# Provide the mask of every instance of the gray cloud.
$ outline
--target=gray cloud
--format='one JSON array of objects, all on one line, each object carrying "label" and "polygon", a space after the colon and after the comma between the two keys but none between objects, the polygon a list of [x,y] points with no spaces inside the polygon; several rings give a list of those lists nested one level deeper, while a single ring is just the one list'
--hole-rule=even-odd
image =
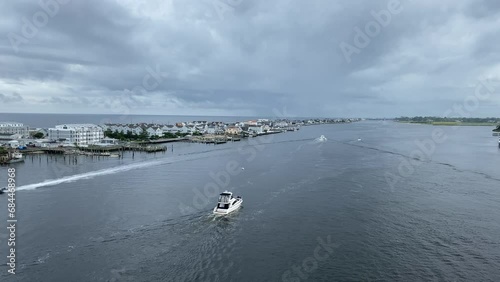
[{"label": "gray cloud", "polygon": [[[3,1],[0,6],[4,16],[0,20],[0,93],[20,93],[24,98],[23,108],[0,107],[0,111],[65,112],[160,114],[219,114],[272,115],[273,109],[287,107],[289,114],[301,116],[364,116],[439,115],[474,92],[473,87],[481,77],[489,77],[500,89],[500,67],[497,47],[499,24],[497,20],[500,5],[494,0],[401,1],[402,12],[392,16],[391,21],[348,63],[339,47],[342,42],[353,44],[356,27],[363,29],[373,18],[372,13],[386,9],[390,0],[366,1],[339,1],[243,0],[234,7],[224,0],[170,0],[134,1],[130,0],[82,1],[75,0],[59,5],[59,10],[33,37],[21,43],[16,53],[11,44],[12,34],[23,36],[23,17],[31,21],[35,13],[43,10],[35,1]],[[142,87],[149,68],[157,67],[167,74],[154,88],[142,93],[133,90]],[[500,100],[496,94],[490,100],[483,102],[473,115],[493,117]],[[218,1],[228,3],[222,17],[213,4]],[[0,100],[4,102],[15,96],[2,94]]]},{"label": "gray cloud", "polygon": [[19,102],[23,101],[23,97],[19,94],[18,93],[14,93],[10,95],[5,94],[1,93],[0,94],[0,101],[3,103],[12,103]]}]

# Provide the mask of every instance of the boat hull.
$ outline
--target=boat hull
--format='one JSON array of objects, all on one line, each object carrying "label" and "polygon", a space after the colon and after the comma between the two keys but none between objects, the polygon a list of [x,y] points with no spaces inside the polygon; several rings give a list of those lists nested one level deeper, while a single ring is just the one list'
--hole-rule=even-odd
[{"label": "boat hull", "polygon": [[238,200],[228,208],[227,209],[219,208],[217,205],[213,210],[213,214],[218,215],[226,215],[231,213],[235,211],[240,208],[243,201],[244,200],[240,199]]},{"label": "boat hull", "polygon": [[4,162],[1,162],[0,164],[5,165],[16,163],[24,162],[24,159],[11,159]]}]

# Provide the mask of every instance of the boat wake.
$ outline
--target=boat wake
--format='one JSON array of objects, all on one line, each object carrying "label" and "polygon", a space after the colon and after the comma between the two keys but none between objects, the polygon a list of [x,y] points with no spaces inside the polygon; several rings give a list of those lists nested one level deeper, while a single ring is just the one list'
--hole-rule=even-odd
[{"label": "boat wake", "polygon": [[93,178],[97,176],[108,175],[140,168],[148,167],[157,165],[165,163],[165,161],[151,161],[149,162],[138,163],[109,168],[96,171],[79,174],[63,177],[59,179],[51,180],[46,180],[39,183],[26,185],[17,187],[16,190],[31,190],[36,189],[41,187],[58,185],[59,184],[72,182],[83,179],[89,179]]},{"label": "boat wake", "polygon": [[314,139],[315,144],[316,143],[325,142],[328,140],[324,135],[322,135],[318,138]]}]

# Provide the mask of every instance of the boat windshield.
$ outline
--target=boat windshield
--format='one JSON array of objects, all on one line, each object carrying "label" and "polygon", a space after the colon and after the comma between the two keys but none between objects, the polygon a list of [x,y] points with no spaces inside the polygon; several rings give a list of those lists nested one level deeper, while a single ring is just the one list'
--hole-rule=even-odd
[{"label": "boat windshield", "polygon": [[219,200],[219,202],[228,203],[229,203],[230,199],[230,195],[220,195]]}]

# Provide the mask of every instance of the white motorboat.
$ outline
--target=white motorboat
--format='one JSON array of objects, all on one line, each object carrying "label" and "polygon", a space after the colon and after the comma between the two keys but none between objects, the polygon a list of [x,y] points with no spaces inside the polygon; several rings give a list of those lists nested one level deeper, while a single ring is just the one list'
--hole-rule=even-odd
[{"label": "white motorboat", "polygon": [[17,159],[21,159],[23,158],[23,154],[18,152],[14,152],[12,155],[12,158]]},{"label": "white motorboat", "polygon": [[225,215],[230,213],[238,209],[241,205],[243,201],[241,197],[239,196],[238,195],[235,199],[233,196],[232,192],[224,191],[225,192],[221,193],[219,197],[217,206],[214,208],[213,213],[217,215]]},{"label": "white motorboat", "polygon": [[321,135],[318,139],[317,137],[317,141],[322,142],[328,141],[327,140],[327,138],[323,135]]}]

